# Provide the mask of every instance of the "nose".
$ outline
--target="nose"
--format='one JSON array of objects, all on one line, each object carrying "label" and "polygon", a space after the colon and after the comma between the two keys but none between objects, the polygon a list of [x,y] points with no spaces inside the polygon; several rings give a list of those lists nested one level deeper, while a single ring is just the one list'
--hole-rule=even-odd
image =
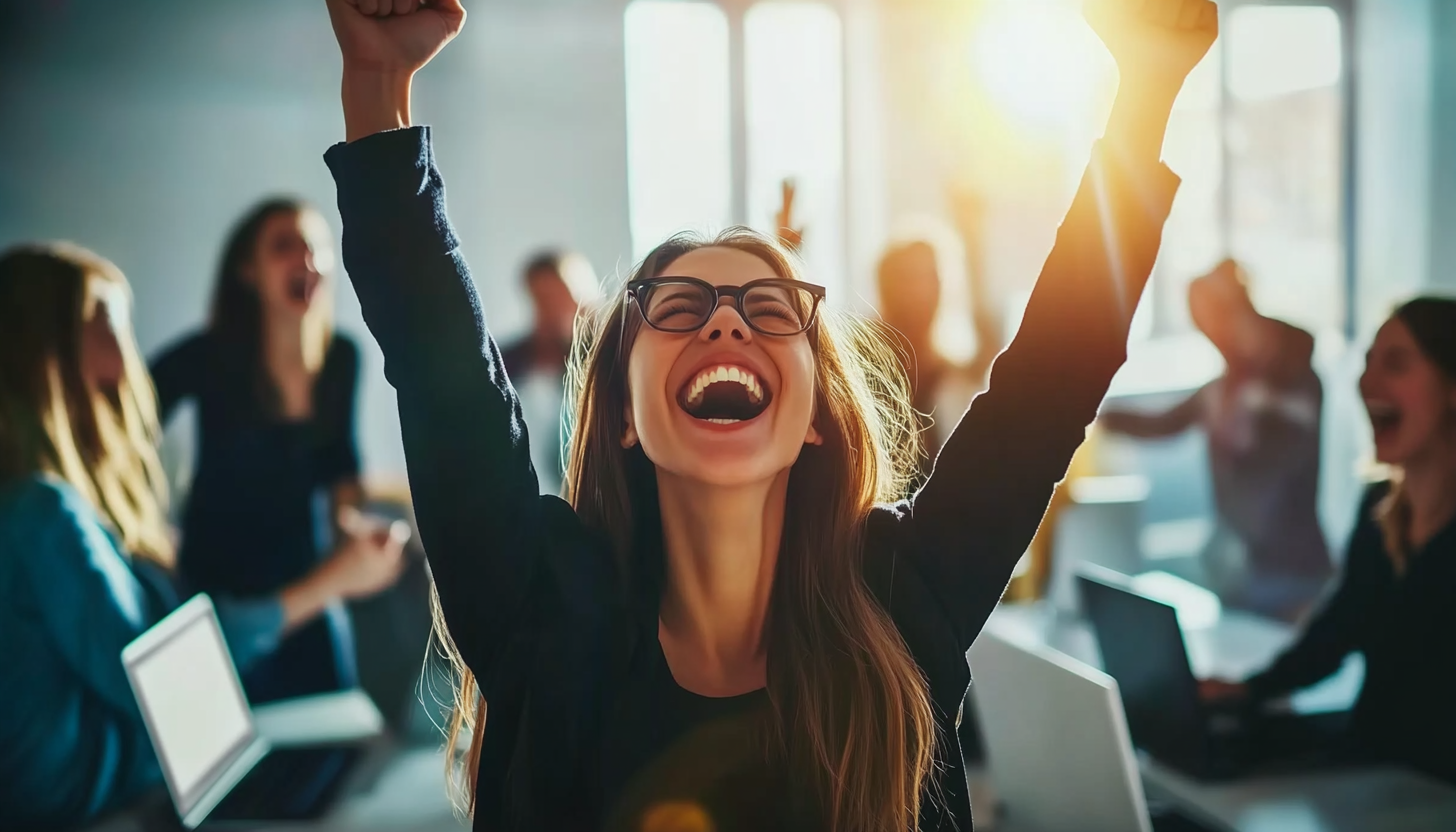
[{"label": "nose", "polygon": [[699,338],[707,343],[726,339],[744,343],[751,343],[753,339],[753,332],[737,309],[730,303],[722,301],[699,333]]}]

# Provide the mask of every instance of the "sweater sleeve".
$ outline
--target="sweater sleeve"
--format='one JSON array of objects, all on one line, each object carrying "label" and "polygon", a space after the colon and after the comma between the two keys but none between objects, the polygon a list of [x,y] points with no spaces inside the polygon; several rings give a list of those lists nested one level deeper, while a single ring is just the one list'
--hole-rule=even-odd
[{"label": "sweater sleeve", "polygon": [[62,660],[87,687],[117,713],[140,720],[140,714],[120,659],[122,649],[151,625],[146,594],[127,563],[84,499],[66,486],[47,484],[34,488],[29,510],[35,532],[34,545],[24,547],[22,567],[28,578],[27,586],[44,621],[45,629]]},{"label": "sweater sleeve", "polygon": [[1360,514],[1349,544],[1345,565],[1339,582],[1310,620],[1297,640],[1266,669],[1246,681],[1250,695],[1259,700],[1280,696],[1317,683],[1339,670],[1345,658],[1360,647],[1360,637],[1368,606],[1393,581],[1393,571],[1386,557],[1380,531],[1374,519],[1374,510],[1385,489],[1378,485],[1370,490],[1361,504]]},{"label": "sweater sleeve", "polygon": [[940,596],[962,648],[969,647],[1004,592],[1014,568],[1038,528],[1055,487],[1063,477],[1115,374],[1124,361],[1131,318],[1154,264],[1179,179],[1164,166],[1120,160],[1103,144],[1095,152],[1039,278],[1014,341],[994,363],[987,392],[976,398],[938,456],[933,474],[912,502],[913,542],[907,552]]},{"label": "sweater sleeve", "polygon": [[489,334],[477,290],[446,214],[444,185],[435,163],[427,126],[384,132],[329,150],[325,158],[335,177],[343,226],[343,260],[358,295],[366,324],[383,351],[386,377],[396,391],[408,472],[421,537],[452,639],[489,697],[502,657],[521,626],[547,531],[520,404],[508,380],[497,345]]},{"label": "sweater sleeve", "polygon": [[[162,779],[121,660],[121,649],[153,622],[146,592],[84,498],[65,484],[37,477],[13,504],[12,535],[0,537],[0,556],[17,582],[8,590],[25,595],[6,599],[19,608],[6,611],[29,621],[7,635],[42,639],[0,659],[0,691],[4,691],[5,711],[0,717],[0,769],[6,782],[0,786],[0,815],[28,829],[33,822],[48,828],[79,822],[131,798]],[[7,648],[16,643],[1,637]]]},{"label": "sweater sleeve", "polygon": [[164,425],[176,407],[182,400],[197,393],[196,386],[206,372],[206,343],[203,335],[192,335],[166,348],[151,364],[150,371],[157,394],[159,419]]}]

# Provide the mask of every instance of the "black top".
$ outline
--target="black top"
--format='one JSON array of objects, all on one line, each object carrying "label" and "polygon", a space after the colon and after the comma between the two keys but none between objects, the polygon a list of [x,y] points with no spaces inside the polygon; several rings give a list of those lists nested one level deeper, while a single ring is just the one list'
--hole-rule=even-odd
[{"label": "black top", "polygon": [[[658,593],[647,580],[622,587],[607,540],[557,497],[539,496],[524,424],[445,208],[444,192],[425,127],[381,133],[328,151],[344,223],[343,254],[367,323],[384,351],[386,376],[395,388],[418,522],[451,634],[489,704],[479,768],[475,829],[598,829],[610,822],[656,764],[673,773],[688,768],[674,756],[693,731],[712,732],[711,720],[724,714],[681,696],[679,706],[649,707],[650,695],[675,696],[661,675],[657,630]],[[912,501],[878,508],[865,520],[865,582],[893,620],[928,681],[942,740],[937,756],[940,799],[923,810],[921,829],[970,829],[971,821],[963,761],[950,744],[969,679],[965,653],[996,604],[1125,355],[1130,314],[1151,270],[1177,181],[1161,164],[1120,160],[1102,149],[1085,179],[1028,306],[1021,332],[996,364],[988,392],[977,399],[942,452],[936,471]],[[763,782],[763,765],[746,757],[721,783]],[[661,561],[660,529],[642,527],[639,562]],[[720,794],[701,785],[686,792]]]},{"label": "black top", "polygon": [[[183,399],[195,398],[198,408],[198,457],[185,511],[177,571],[189,590],[247,597],[271,593],[302,577],[317,563],[330,527],[327,489],[360,473],[354,434],[354,406],[359,364],[358,347],[342,335],[333,337],[314,385],[312,418],[285,422],[271,411],[256,357],[243,354],[206,332],[188,337],[164,351],[151,367],[164,423]],[[292,634],[274,655],[246,674],[250,697],[257,701],[336,689],[353,683],[353,659],[347,624],[340,609]]]},{"label": "black top", "polygon": [[1406,574],[1398,577],[1384,545],[1374,509],[1390,488],[1384,483],[1370,487],[1362,502],[1340,582],[1305,629],[1304,635],[1266,670],[1249,680],[1250,693],[1261,700],[1316,683],[1334,673],[1352,651],[1364,654],[1365,680],[1351,718],[1351,735],[1359,750],[1375,759],[1408,764],[1456,785],[1456,520],[1450,523],[1409,559]]},{"label": "black top", "polygon": [[[638,832],[645,828],[744,830],[783,832],[817,828],[808,806],[795,804],[797,797],[810,791],[806,784],[796,789],[784,766],[764,763],[764,749],[769,746],[770,706],[766,689],[724,699],[699,696],[677,685],[657,643],[644,643],[642,670],[623,679],[622,708],[604,730],[601,756],[613,764],[602,767],[602,793],[608,797],[604,826],[610,832]],[[653,823],[650,817],[655,812],[660,816],[698,813],[712,820],[711,825]]]}]

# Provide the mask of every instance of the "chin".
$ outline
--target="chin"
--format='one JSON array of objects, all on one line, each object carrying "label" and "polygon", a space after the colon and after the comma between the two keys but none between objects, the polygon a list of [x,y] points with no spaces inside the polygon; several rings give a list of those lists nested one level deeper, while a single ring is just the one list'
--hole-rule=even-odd
[{"label": "chin", "polygon": [[669,465],[659,466],[686,479],[705,485],[721,488],[743,487],[771,480],[787,471],[795,463],[793,459],[782,461],[764,459],[761,453],[737,454],[695,453],[693,459],[681,466]]}]

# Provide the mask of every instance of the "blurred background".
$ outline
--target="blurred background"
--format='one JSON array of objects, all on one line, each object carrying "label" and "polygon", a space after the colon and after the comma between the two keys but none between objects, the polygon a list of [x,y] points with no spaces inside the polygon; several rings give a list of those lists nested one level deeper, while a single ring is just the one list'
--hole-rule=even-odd
[{"label": "blurred background", "polygon": [[[878,255],[896,237],[934,236],[948,262],[938,335],[953,356],[975,351],[966,273],[978,269],[985,289],[977,294],[1013,327],[1116,89],[1115,71],[1071,0],[889,0],[680,2],[667,0],[494,0],[471,4],[472,25],[419,80],[415,119],[436,126],[439,161],[451,180],[450,203],[497,334],[509,338],[530,326],[530,307],[515,275],[528,254],[548,244],[581,250],[602,275],[618,274],[688,217],[700,229],[740,223],[771,229],[781,179],[796,178],[809,269],[840,305],[869,310]],[[1218,374],[1218,355],[1192,332],[1182,286],[1228,254],[1247,264],[1260,310],[1317,333],[1328,399],[1324,505],[1332,526],[1349,519],[1362,420],[1351,416],[1352,342],[1370,333],[1394,300],[1430,286],[1455,286],[1444,228],[1456,210],[1456,127],[1456,52],[1456,8],[1437,0],[1225,3],[1224,35],[1182,95],[1165,156],[1183,181],[1153,285],[1140,310],[1133,355],[1113,394],[1154,397],[1190,390]],[[332,215],[332,185],[320,155],[343,134],[336,94],[340,67],[322,3],[45,0],[3,5],[0,94],[7,125],[0,137],[0,245],[31,238],[72,238],[115,259],[136,287],[138,339],[149,355],[203,318],[221,239],[237,214],[268,193],[300,194]],[[1149,523],[1195,519],[1208,511],[1199,439],[1108,450],[1114,467],[1143,469],[1157,481],[1146,508]],[[369,338],[360,406],[360,444],[371,479],[398,479],[404,470],[395,407]],[[344,281],[338,299],[340,329],[363,336],[356,302]],[[170,438],[170,468],[186,471],[187,438]]]},{"label": "blurred background", "polygon": [[[942,285],[933,341],[949,362],[965,363],[1008,342],[1104,121],[1118,82],[1114,66],[1070,0],[477,0],[460,40],[424,70],[416,84],[415,122],[433,125],[439,163],[450,183],[449,204],[496,336],[509,342],[531,329],[533,308],[520,274],[529,257],[548,247],[580,252],[608,284],[671,232],[744,224],[773,233],[784,180],[793,180],[810,278],[829,287],[831,305],[876,313],[882,252],[908,239],[930,242]],[[1150,288],[1137,312],[1129,362],[1113,384],[1115,406],[1152,410],[1181,400],[1222,373],[1222,358],[1191,324],[1187,283],[1230,256],[1244,264],[1257,310],[1311,332],[1324,388],[1319,513],[1337,560],[1367,473],[1369,429],[1354,389],[1367,341],[1396,301],[1426,290],[1456,292],[1456,4],[1443,0],[1221,0],[1223,35],[1184,89],[1170,128],[1164,159],[1183,179]],[[135,332],[147,356],[204,321],[220,248],[233,220],[264,196],[294,194],[317,205],[338,234],[333,184],[321,155],[344,135],[338,99],[340,66],[323,1],[0,0],[0,248],[28,239],[71,239],[115,260],[135,288]],[[1215,526],[1205,439],[1196,432],[1151,443],[1106,435],[1085,450],[1082,471],[1096,482],[1072,500],[1121,506],[1130,515],[1140,564],[1199,581],[1198,558]],[[394,398],[348,282],[339,280],[336,324],[364,350],[357,421],[366,482],[386,491],[403,485],[404,463]],[[181,495],[194,461],[193,419],[172,419],[164,458]],[[417,671],[424,621],[417,607],[394,674]]]}]

